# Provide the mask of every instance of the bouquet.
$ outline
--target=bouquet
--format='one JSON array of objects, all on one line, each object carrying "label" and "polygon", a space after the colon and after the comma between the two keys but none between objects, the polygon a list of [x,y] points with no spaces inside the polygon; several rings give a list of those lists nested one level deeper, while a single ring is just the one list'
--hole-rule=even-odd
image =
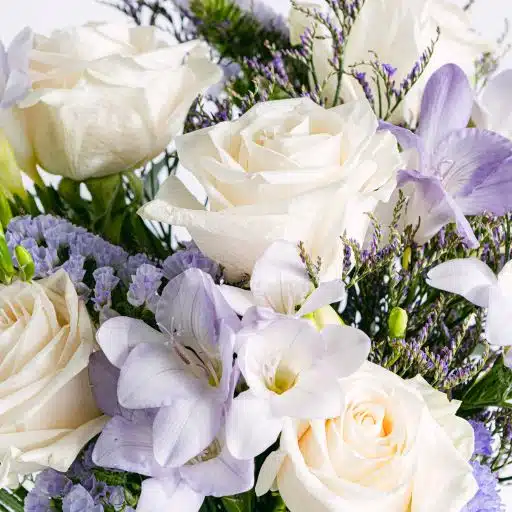
[{"label": "bouquet", "polygon": [[127,25],[90,24],[41,36],[26,28],[0,52],[0,512],[329,512],[495,512],[505,510],[500,495],[512,457],[512,173],[512,71],[497,72],[508,38],[488,42],[470,28],[468,10],[445,0],[294,0],[286,20],[259,0],[117,0],[113,6],[127,14]]}]

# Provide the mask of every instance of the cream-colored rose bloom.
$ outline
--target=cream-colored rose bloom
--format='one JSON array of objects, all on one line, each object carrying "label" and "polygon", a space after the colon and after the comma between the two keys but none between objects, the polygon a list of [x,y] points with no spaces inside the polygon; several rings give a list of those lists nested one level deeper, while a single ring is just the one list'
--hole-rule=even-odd
[{"label": "cream-colored rose bloom", "polygon": [[[442,31],[433,55],[423,75],[408,94],[391,119],[395,123],[404,122],[416,124],[423,90],[429,77],[440,67],[447,63],[456,63],[471,77],[474,73],[474,61],[485,51],[491,50],[489,44],[471,30],[469,15],[460,7],[447,0],[366,0],[346,41],[344,56],[344,68],[347,72],[351,65],[375,60],[370,51],[376,52],[381,63],[389,64],[398,70],[393,76],[398,88],[423,53],[437,37],[437,26]],[[306,28],[314,29],[316,33],[313,55],[316,73],[328,103],[332,103],[337,90],[337,77],[328,61],[332,56],[332,45],[329,33],[324,25],[319,25],[304,13],[291,7],[289,24],[292,44],[298,44]],[[341,85],[339,98],[348,101],[364,96],[362,88],[354,78],[344,74]],[[329,14],[329,8],[324,0],[298,0],[297,4],[301,7],[312,10],[319,10]],[[371,77],[371,72],[367,66],[362,66],[357,70],[365,72],[374,97],[378,99],[378,90]]]},{"label": "cream-colored rose bloom", "polygon": [[107,175],[136,168],[160,154],[182,128],[187,111],[197,95],[220,80],[222,75],[220,68],[209,60],[207,48],[197,40],[170,46],[158,39],[158,31],[153,27],[134,27],[119,25],[91,24],[71,29],[54,31],[49,38],[38,34],[35,38],[30,64],[33,91],[4,120],[4,130],[17,153],[19,165],[26,170],[37,164],[48,172],[79,180]]},{"label": "cream-colored rose bloom", "polygon": [[288,420],[281,436],[280,449],[269,457],[261,470],[256,489],[259,494],[266,492],[271,485],[276,485],[290,512],[376,512],[459,512],[478,490],[469,462],[474,448],[474,434],[470,423],[454,415],[461,402],[447,400],[446,395],[434,389],[420,377],[406,381],[386,369],[367,362],[360,371],[341,381],[345,397],[338,417],[323,421],[300,421]]},{"label": "cream-colored rose bloom", "polygon": [[95,405],[89,384],[87,366],[94,344],[93,328],[84,303],[80,300],[68,275],[62,270],[50,277],[33,283],[19,281],[0,288],[0,487],[17,485],[19,476],[38,471],[48,466],[65,472],[86,443],[101,431],[106,419]]},{"label": "cream-colored rose bloom", "polygon": [[189,193],[177,178],[171,177],[162,186],[155,200],[144,206],[141,211],[143,217],[186,227],[201,250],[207,255],[225,266],[229,277],[234,278],[251,273],[255,262],[275,240],[304,241],[307,250],[313,257],[322,256],[325,279],[338,276],[341,270],[341,236],[346,232],[348,236],[362,242],[370,222],[366,212],[372,212],[379,200],[386,201],[396,186],[396,172],[402,165],[394,137],[388,132],[377,132],[378,122],[366,100],[353,102],[331,109],[326,109],[305,98],[259,103],[237,120],[218,124],[177,138],[176,143],[181,163],[201,182],[208,196],[208,210]]}]

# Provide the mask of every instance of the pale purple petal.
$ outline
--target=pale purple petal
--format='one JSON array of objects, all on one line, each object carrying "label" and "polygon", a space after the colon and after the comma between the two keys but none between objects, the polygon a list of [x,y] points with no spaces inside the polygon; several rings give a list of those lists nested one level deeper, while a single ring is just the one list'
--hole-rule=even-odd
[{"label": "pale purple petal", "polygon": [[141,495],[138,502],[137,508],[137,512],[162,512],[166,511],[171,512],[198,512],[204,500],[204,495],[196,492],[180,477],[179,472],[175,469],[175,474],[166,478],[162,478],[158,479],[154,478],[146,480],[142,483]]},{"label": "pale purple petal", "polygon": [[225,402],[229,399],[231,387],[234,358],[235,334],[229,326],[225,322],[221,322],[219,329],[220,360],[222,367],[222,373],[220,381],[217,388],[219,400]]},{"label": "pale purple petal", "polygon": [[160,476],[170,472],[158,464],[153,455],[152,418],[149,414],[145,422],[139,417],[137,421],[131,421],[125,418],[118,416],[111,419],[104,428],[94,447],[93,456],[94,463],[101,467],[109,468],[138,473],[147,476]]},{"label": "pale purple petal", "polygon": [[427,176],[415,171],[399,171],[398,176],[398,187],[404,187],[409,198],[407,209],[407,220],[409,224],[416,225],[420,220],[420,225],[416,235],[416,241],[421,244],[425,243],[445,225],[456,222],[458,233],[469,247],[477,247],[478,243],[469,223],[460,209],[455,202],[444,189],[440,180],[434,176]]},{"label": "pale purple petal", "polygon": [[171,405],[177,397],[194,396],[203,385],[203,381],[193,376],[190,370],[172,350],[166,346],[146,344],[141,344],[133,349],[122,368],[118,384],[118,400],[123,407],[134,409],[156,408]]},{"label": "pale purple petal", "polygon": [[236,459],[231,455],[225,446],[219,456],[204,462],[184,466],[180,471],[181,475],[193,489],[200,493],[208,496],[221,497],[242,493],[251,490],[254,484],[254,476],[255,468],[253,459],[247,460],[242,460]]},{"label": "pale purple petal", "polygon": [[179,467],[201,453],[214,439],[220,428],[223,411],[223,404],[216,401],[212,398],[213,393],[208,389],[204,389],[202,393],[192,398],[175,400],[170,406],[161,408],[156,416],[153,427],[154,447],[155,458],[162,466],[171,467]]},{"label": "pale purple petal", "polygon": [[96,335],[96,339],[109,361],[116,367],[121,368],[132,349],[139,344],[145,344],[152,343],[163,346],[168,340],[167,338],[141,320],[120,316],[108,320],[101,326]]},{"label": "pale purple petal", "polygon": [[424,148],[422,139],[417,135],[411,131],[406,128],[394,125],[391,123],[380,121],[379,124],[379,130],[386,130],[391,132],[396,138],[403,150],[410,149],[416,149],[421,157],[424,153]]},{"label": "pale purple petal", "polygon": [[417,133],[423,140],[427,154],[431,154],[439,143],[452,131],[461,129],[466,127],[470,118],[473,102],[473,94],[467,77],[462,69],[453,64],[446,64],[433,74],[426,85],[422,100],[420,119]]},{"label": "pale purple petal", "polygon": [[225,321],[234,330],[238,330],[240,322],[236,314],[230,307],[216,286],[211,276],[198,269],[189,269],[172,280],[165,288],[160,299],[155,316],[159,325],[170,333],[176,332],[180,336],[193,340],[208,353],[216,346],[219,325],[221,320]]},{"label": "pale purple petal", "polygon": [[508,205],[512,207],[512,178],[504,171],[497,174],[505,161],[512,156],[512,142],[501,136],[489,131],[474,129],[462,129],[451,133],[439,144],[434,153],[432,159],[433,173],[441,179],[445,191],[454,198],[465,214],[482,214],[486,209],[497,214],[501,214],[508,210]]},{"label": "pale purple petal", "polygon": [[117,386],[120,374],[120,370],[110,363],[103,352],[98,351],[90,355],[88,371],[89,371],[89,378],[94,398],[99,409],[105,414],[111,416],[122,415],[122,409],[119,405],[117,398]]},{"label": "pale purple petal", "polygon": [[30,55],[33,45],[34,34],[30,27],[24,27],[14,38],[11,43],[7,52],[7,56],[9,67],[12,69],[18,68],[17,69],[28,72],[29,67]]},{"label": "pale purple petal", "polygon": [[11,71],[5,85],[4,93],[0,105],[4,108],[8,108],[20,101],[26,96],[31,86],[31,80],[28,74],[15,69]]}]

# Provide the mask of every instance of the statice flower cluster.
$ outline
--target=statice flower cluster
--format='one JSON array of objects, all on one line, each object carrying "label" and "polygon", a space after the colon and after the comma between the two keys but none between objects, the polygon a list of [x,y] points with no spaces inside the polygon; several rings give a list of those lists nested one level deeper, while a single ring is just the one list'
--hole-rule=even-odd
[{"label": "statice flower cluster", "polygon": [[106,474],[92,462],[91,456],[94,445],[92,443],[73,464],[67,473],[59,472],[53,469],[46,469],[37,475],[34,486],[25,499],[25,512],[53,512],[58,509],[64,512],[134,512],[134,499],[123,485],[110,485],[103,481],[96,475]]},{"label": "statice flower cluster", "polygon": [[463,508],[461,512],[501,512],[505,510],[499,493],[497,476],[493,473],[489,467],[476,461],[472,461],[473,473],[479,487],[478,491],[474,498]]}]

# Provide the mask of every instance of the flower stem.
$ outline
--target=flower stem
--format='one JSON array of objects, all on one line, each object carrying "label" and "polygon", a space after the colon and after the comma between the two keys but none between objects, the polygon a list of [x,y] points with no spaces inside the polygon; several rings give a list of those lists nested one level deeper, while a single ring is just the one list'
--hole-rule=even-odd
[{"label": "flower stem", "polygon": [[15,495],[8,491],[4,489],[0,489],[0,508],[1,511],[4,507],[7,511],[14,512],[24,512],[24,506],[23,502],[18,499]]}]

